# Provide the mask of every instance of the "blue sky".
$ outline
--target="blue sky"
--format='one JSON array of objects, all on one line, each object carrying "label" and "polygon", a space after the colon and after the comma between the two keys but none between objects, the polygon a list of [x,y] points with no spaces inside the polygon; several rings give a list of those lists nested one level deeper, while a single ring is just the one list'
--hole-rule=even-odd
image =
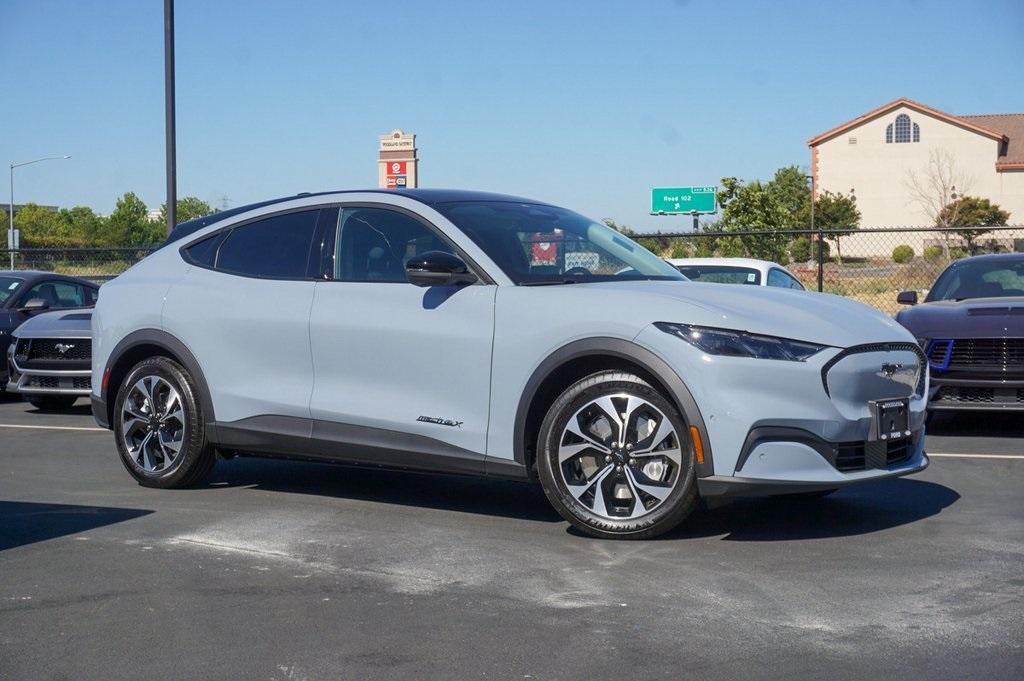
[{"label": "blue sky", "polygon": [[[1024,112],[1024,4],[1020,0],[841,2],[662,0],[533,1],[346,1],[176,0],[179,193],[233,205],[301,191],[375,186],[377,136],[397,126],[418,133],[422,186],[473,188],[528,195],[644,229],[676,229],[687,221],[647,216],[650,186],[716,184],[723,175],[762,179],[784,164],[808,165],[807,137],[903,95],[953,113]],[[16,170],[16,200],[63,205],[86,204],[106,214],[120,192],[135,190],[151,207],[162,203],[164,186],[161,0],[5,0],[0,35],[0,163],[71,153],[72,159]]]}]

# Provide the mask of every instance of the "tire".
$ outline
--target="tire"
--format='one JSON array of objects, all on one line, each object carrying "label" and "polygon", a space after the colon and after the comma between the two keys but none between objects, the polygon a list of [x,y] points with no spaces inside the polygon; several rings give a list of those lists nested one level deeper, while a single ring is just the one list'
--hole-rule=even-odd
[{"label": "tire", "polygon": [[33,395],[24,397],[32,406],[41,411],[45,412],[66,410],[73,406],[77,399],[75,395]]},{"label": "tire", "polygon": [[169,358],[157,356],[143,360],[131,369],[119,387],[114,406],[112,424],[121,461],[129,473],[143,486],[162,488],[180,488],[193,486],[207,479],[216,461],[214,448],[205,438],[206,422],[195,383],[184,368]]},{"label": "tire", "polygon": [[[693,453],[685,421],[670,401],[638,376],[622,371],[603,371],[585,377],[565,390],[552,404],[540,428],[537,446],[537,472],[545,494],[558,513],[576,528],[589,535],[602,538],[646,539],[674,529],[696,506],[698,499]],[[626,436],[622,439],[619,425],[622,413],[627,413]],[[598,400],[620,415],[611,418]],[[671,432],[664,436],[663,425]]]}]

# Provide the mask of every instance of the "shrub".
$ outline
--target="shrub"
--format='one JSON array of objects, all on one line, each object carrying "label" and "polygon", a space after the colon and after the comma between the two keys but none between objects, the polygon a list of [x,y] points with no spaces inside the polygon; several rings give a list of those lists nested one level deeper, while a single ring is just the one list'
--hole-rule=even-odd
[{"label": "shrub", "polygon": [[902,244],[895,247],[892,252],[892,258],[895,263],[900,264],[904,264],[911,261],[915,255],[912,247],[906,244]]},{"label": "shrub", "polygon": [[[807,236],[801,236],[794,240],[790,245],[789,252],[793,262],[800,263],[816,260],[818,246],[817,242],[812,242]],[[823,249],[823,257],[826,262],[830,259],[830,244],[826,241],[822,243]]]},{"label": "shrub", "polygon": [[672,258],[685,258],[690,256],[691,252],[691,247],[686,243],[678,242],[672,246],[671,255]]},{"label": "shrub", "polygon": [[933,263],[941,259],[943,254],[943,250],[940,246],[932,245],[924,248],[922,255],[925,260]]}]

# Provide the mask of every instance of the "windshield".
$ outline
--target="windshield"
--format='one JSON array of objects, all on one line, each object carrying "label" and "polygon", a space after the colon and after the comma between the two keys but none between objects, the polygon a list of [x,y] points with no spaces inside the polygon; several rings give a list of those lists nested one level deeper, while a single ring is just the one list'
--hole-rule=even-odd
[{"label": "windshield", "polygon": [[928,295],[925,301],[950,300],[960,300],[978,298],[1024,296],[1024,255],[1020,259],[998,258],[986,258],[956,262],[944,271],[937,280]]},{"label": "windshield", "polygon": [[504,202],[475,201],[441,204],[435,207],[464,232],[518,285],[532,285],[633,280],[666,280],[685,281],[684,277],[671,265],[611,228],[570,211],[553,206]]},{"label": "windshield", "polygon": [[22,282],[24,280],[14,277],[4,276],[0,278],[0,306],[4,305],[14,293]]},{"label": "windshield", "polygon": [[691,281],[718,283],[756,285],[761,284],[761,274],[757,269],[733,266],[711,265],[679,265],[678,270]]}]

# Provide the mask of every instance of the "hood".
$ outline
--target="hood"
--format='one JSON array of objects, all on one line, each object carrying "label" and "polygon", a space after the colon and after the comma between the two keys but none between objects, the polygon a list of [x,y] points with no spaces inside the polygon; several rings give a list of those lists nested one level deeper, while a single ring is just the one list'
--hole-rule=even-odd
[{"label": "hood", "polygon": [[895,318],[918,338],[951,337],[989,338],[993,337],[1024,336],[1024,297],[971,298],[959,301],[947,300],[923,303],[901,310]]},{"label": "hood", "polygon": [[28,319],[16,329],[15,335],[22,338],[61,337],[91,337],[91,325],[92,309],[73,309],[41,313]]},{"label": "hood", "polygon": [[587,284],[581,286],[608,288],[636,294],[641,291],[658,297],[657,321],[682,322],[776,336],[843,348],[867,343],[890,342],[914,342],[914,338],[892,318],[869,306],[841,296],[790,289],[722,284],[663,281],[615,282]]}]

